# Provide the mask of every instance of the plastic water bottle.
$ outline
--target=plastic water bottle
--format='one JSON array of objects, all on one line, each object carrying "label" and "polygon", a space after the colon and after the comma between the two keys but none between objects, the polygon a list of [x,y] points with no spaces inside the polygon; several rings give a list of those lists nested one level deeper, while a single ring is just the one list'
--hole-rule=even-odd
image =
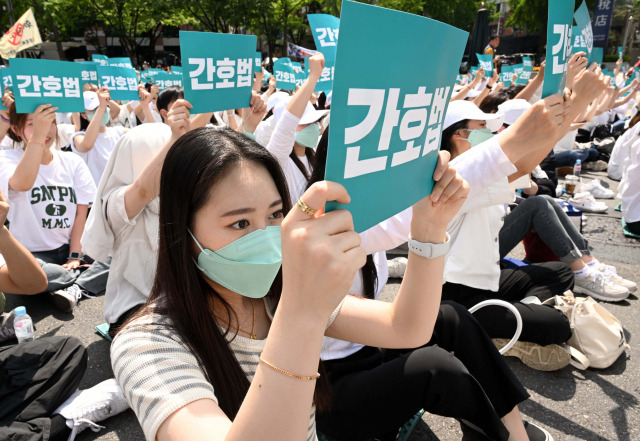
[{"label": "plastic water bottle", "polygon": [[573,173],[575,176],[580,177],[581,173],[582,163],[580,159],[578,159],[575,164]]},{"label": "plastic water bottle", "polygon": [[26,308],[23,306],[15,308],[14,330],[19,343],[28,342],[34,340],[34,331],[33,324],[32,320],[30,316],[26,314]]}]

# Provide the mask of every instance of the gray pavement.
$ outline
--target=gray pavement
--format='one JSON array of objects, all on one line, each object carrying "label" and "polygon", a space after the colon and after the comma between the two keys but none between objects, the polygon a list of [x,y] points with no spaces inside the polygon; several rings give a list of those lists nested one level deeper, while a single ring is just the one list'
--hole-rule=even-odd
[{"label": "gray pavement", "polygon": [[[531,399],[522,404],[521,410],[525,418],[538,423],[548,429],[556,440],[640,440],[640,350],[634,337],[640,334],[640,322],[638,318],[638,298],[632,295],[628,301],[605,305],[624,325],[630,350],[608,369],[582,371],[569,367],[549,373],[535,371],[508,357],[508,363],[531,395]],[[72,314],[59,313],[44,295],[30,297],[20,296],[8,296],[7,309],[20,305],[26,306],[37,327],[36,337],[56,335],[72,335],[80,339],[88,348],[89,363],[80,388],[88,388],[112,376],[109,358],[109,344],[95,333],[93,327],[105,321],[102,316],[103,298],[83,300]],[[605,215],[587,215],[588,223],[584,231],[592,246],[596,257],[617,267],[619,274],[628,279],[640,281],[640,241],[622,236],[620,222],[621,214],[613,210],[618,201],[607,201],[610,208]],[[80,441],[98,440],[103,441],[143,441],[144,437],[133,412],[129,410],[104,422],[106,428],[97,434],[87,430],[76,439]],[[456,441],[463,439],[459,424],[454,420],[433,415],[425,415],[422,422],[411,437],[411,441],[426,440]],[[391,301],[399,287],[399,280],[392,280],[384,289],[383,298]],[[599,177],[615,191],[618,183],[607,180],[604,173],[584,173],[587,178]],[[521,258],[525,255],[521,245],[510,255]]]}]

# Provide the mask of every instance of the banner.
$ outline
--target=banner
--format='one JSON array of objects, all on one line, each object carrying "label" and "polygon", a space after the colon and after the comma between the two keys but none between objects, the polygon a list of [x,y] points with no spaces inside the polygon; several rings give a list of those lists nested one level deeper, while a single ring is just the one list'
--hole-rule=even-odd
[{"label": "banner", "polygon": [[183,72],[183,82],[185,98],[193,105],[192,114],[205,113],[214,111],[235,109],[248,107],[250,103],[253,81],[253,67],[257,41],[257,36],[198,32],[180,31],[180,43]]},{"label": "banner", "polygon": [[10,70],[12,78],[14,96],[17,113],[33,113],[37,107],[43,104],[50,104],[54,107],[59,107],[58,112],[84,112],[84,103],[80,81],[82,66],[78,63],[61,61],[23,58],[11,58],[10,63]]},{"label": "banner", "polygon": [[158,86],[160,92],[169,87],[174,86],[178,86],[183,87],[183,78],[182,74],[170,74],[166,72],[162,72],[152,77],[154,84]]},{"label": "banner", "polygon": [[296,90],[296,75],[292,64],[290,59],[286,57],[282,57],[275,61],[273,68],[274,75],[276,79],[276,88],[287,90]]},{"label": "banner", "polygon": [[108,66],[109,64],[109,59],[107,56],[99,54],[92,54],[92,61],[102,66]]},{"label": "banner", "polygon": [[92,61],[82,61],[77,63],[82,66],[81,77],[80,79],[81,83],[81,87],[84,87],[84,84],[91,83],[97,85],[99,84],[97,68],[98,68],[98,64]]},{"label": "banner", "polygon": [[290,42],[287,42],[288,50],[288,57],[305,58],[310,57],[318,51],[315,50],[311,50],[294,44]]},{"label": "banner", "polygon": [[[10,68],[0,68],[0,84],[3,95],[6,87],[11,87],[12,85],[12,80],[11,75]],[[0,110],[7,110],[7,107],[3,105],[1,101],[0,102]]]},{"label": "banner", "polygon": [[108,58],[108,65],[111,66],[127,68],[133,69],[133,66],[129,57],[118,57],[116,58]]},{"label": "banner", "polygon": [[594,47],[606,48],[614,7],[615,0],[597,0],[594,12],[593,21],[593,42]]},{"label": "banner", "polygon": [[97,69],[100,85],[109,89],[110,95],[112,100],[139,100],[138,83],[137,75],[134,69],[114,66],[97,66]]},{"label": "banner", "polygon": [[576,24],[573,28],[572,32],[573,40],[573,48],[572,53],[583,52],[587,53],[587,58],[590,59],[593,48],[593,30],[589,13],[586,1],[584,1],[574,14],[574,19]]},{"label": "banner", "polygon": [[491,78],[493,75],[494,67],[493,60],[493,56],[490,54],[480,54],[476,53],[477,59],[478,57],[479,66],[485,70],[485,78]]},{"label": "banner", "polygon": [[[424,17],[345,0],[342,7],[340,27],[341,42],[336,53],[336,72],[332,105],[332,122],[325,178],[345,185],[352,202],[344,206],[334,203],[327,204],[327,211],[346,207],[353,216],[356,231],[361,232],[398,213],[431,193],[434,183],[432,176],[436,165],[444,118],[469,33]],[[438,41],[437,45],[428,45],[421,49],[421,56],[415,57],[416,41]],[[402,65],[402,75],[398,74],[398,67]],[[431,60],[439,60],[435,66]]]},{"label": "banner", "polygon": [[512,66],[504,65],[503,65],[501,69],[500,77],[500,81],[504,83],[504,87],[508,88],[509,87],[511,86],[512,82],[512,78],[514,74],[514,70]]},{"label": "banner", "polygon": [[571,56],[572,40],[572,35],[571,37],[575,0],[556,0],[553,2],[549,2],[548,15],[546,62],[545,75],[543,85],[542,98],[555,94],[563,94],[566,81],[566,74],[568,62]]},{"label": "banner", "polygon": [[21,16],[16,22],[4,35],[0,40],[0,57],[8,59],[15,57],[18,52],[41,43],[42,41],[32,9],[31,8]]}]

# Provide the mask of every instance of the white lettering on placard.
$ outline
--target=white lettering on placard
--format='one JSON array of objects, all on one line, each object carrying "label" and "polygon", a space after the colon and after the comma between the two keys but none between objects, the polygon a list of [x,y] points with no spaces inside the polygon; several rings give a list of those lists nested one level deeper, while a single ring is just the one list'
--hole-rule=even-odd
[{"label": "white lettering on placard", "polygon": [[572,29],[570,25],[555,24],[553,30],[554,35],[559,35],[559,42],[552,47],[553,63],[552,74],[563,74],[567,68],[567,64],[571,51],[571,40]]},{"label": "white lettering on placard", "polygon": [[[368,106],[367,114],[362,121],[354,126],[345,128],[346,159],[344,177],[348,179],[384,170],[387,166],[388,154],[366,159],[360,159],[361,146],[348,146],[359,142],[367,136],[381,123],[381,130],[377,148],[379,152],[386,152],[391,145],[403,144],[405,149],[392,154],[391,168],[417,160],[421,155],[424,156],[438,148],[440,140],[441,126],[451,87],[437,89],[432,93],[426,93],[427,87],[419,87],[416,94],[406,93],[401,101],[401,88],[381,89],[364,89],[358,88],[348,89],[347,106]],[[402,101],[402,108],[398,106]],[[385,95],[387,100],[385,105]]]},{"label": "white lettering on placard", "polygon": [[233,59],[227,57],[217,60],[210,58],[188,58],[188,64],[197,66],[195,69],[189,72],[192,90],[208,90],[229,88],[252,87],[252,58],[245,58]]},{"label": "white lettering on placard", "polygon": [[337,42],[338,38],[339,28],[316,28],[315,30],[318,35],[318,39],[322,47],[335,46]]},{"label": "white lettering on placard", "polygon": [[19,97],[34,98],[48,97],[59,98],[63,97],[75,98],[79,98],[81,94],[80,83],[79,78],[69,77],[58,77],[50,75],[42,77],[35,75],[17,75]]}]

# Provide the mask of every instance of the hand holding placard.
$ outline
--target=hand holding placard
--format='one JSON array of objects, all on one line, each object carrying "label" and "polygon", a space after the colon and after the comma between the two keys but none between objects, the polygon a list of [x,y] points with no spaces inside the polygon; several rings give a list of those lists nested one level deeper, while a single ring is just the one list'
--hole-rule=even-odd
[{"label": "hand holding placard", "polygon": [[171,128],[172,134],[172,138],[176,140],[189,131],[190,127],[191,115],[190,111],[193,107],[186,99],[178,99],[171,108],[168,113],[165,123]]},{"label": "hand holding placard", "polygon": [[110,93],[108,88],[106,87],[101,87],[98,91],[97,93],[99,101],[99,108],[106,109],[111,98],[110,97]]},{"label": "hand holding placard", "polygon": [[58,109],[57,107],[53,107],[49,104],[39,105],[33,114],[33,131],[31,137],[28,141],[28,143],[36,143],[45,145],[52,125],[55,121],[56,117],[55,113]]},{"label": "hand holding placard", "polygon": [[267,112],[266,102],[263,95],[260,95],[254,91],[251,98],[250,107],[242,109],[242,131],[245,132],[254,133],[258,125],[263,119]]}]

